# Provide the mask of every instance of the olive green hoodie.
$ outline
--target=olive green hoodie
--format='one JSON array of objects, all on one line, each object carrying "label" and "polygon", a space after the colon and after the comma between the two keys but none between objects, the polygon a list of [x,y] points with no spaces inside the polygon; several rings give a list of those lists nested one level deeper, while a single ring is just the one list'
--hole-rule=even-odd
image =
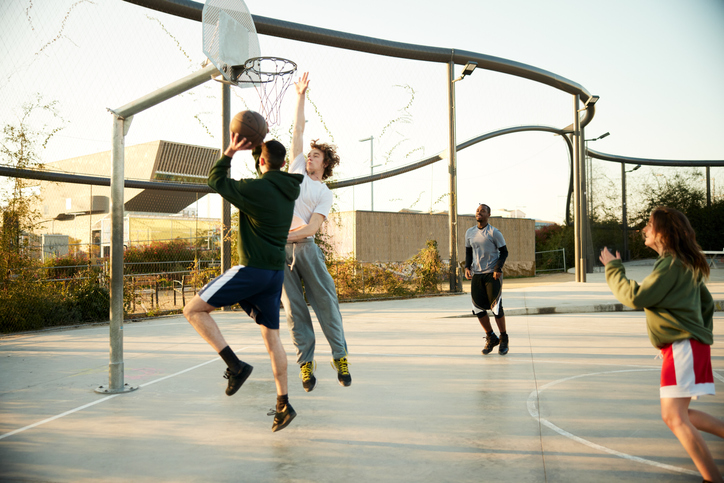
[{"label": "olive green hoodie", "polygon": [[300,192],[300,186],[304,175],[287,173],[279,170],[269,170],[259,178],[235,180],[227,176],[232,159],[223,155],[209,172],[208,185],[233,205],[239,209],[239,241],[238,245],[239,263],[244,266],[272,270],[283,270],[285,263],[285,247],[293,215],[294,203]]},{"label": "olive green hoodie", "polygon": [[680,260],[669,255],[663,255],[657,259],[652,272],[640,285],[635,281],[626,279],[623,263],[617,259],[608,263],[605,268],[606,280],[613,293],[620,302],[629,307],[645,310],[648,334],[653,345],[658,348],[679,340],[693,338],[704,344],[711,345],[713,341],[713,321],[714,305],[712,297],[700,275],[699,280],[695,280],[693,271],[686,268]]}]

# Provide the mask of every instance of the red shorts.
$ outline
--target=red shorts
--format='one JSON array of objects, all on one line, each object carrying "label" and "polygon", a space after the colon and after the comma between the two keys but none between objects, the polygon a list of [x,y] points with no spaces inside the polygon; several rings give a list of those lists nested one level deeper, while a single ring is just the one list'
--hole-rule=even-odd
[{"label": "red shorts", "polygon": [[710,346],[693,339],[687,339],[677,341],[662,348],[663,362],[661,376],[660,398],[677,398],[694,397],[702,395],[714,395],[715,391],[710,352]]}]

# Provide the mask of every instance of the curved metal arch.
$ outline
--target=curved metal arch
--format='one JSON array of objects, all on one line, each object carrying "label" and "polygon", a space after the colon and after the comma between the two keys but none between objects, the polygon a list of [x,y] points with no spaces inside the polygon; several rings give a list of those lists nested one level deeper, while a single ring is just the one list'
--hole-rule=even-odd
[{"label": "curved metal arch", "polygon": [[[98,176],[81,175],[57,172],[24,169],[0,166],[0,176],[15,177],[48,181],[103,186],[111,186],[110,178]],[[569,161],[571,165],[570,181],[566,219],[569,220],[570,192],[572,192],[573,174],[572,166],[573,152],[573,147],[569,138],[565,135],[565,131],[551,126],[538,126],[530,125],[505,128],[480,135],[465,141],[457,146],[457,152],[486,140],[509,134],[531,131],[549,132],[560,135],[565,141],[569,151]],[[337,181],[328,183],[329,189],[335,189],[348,187],[389,178],[421,168],[447,158],[445,150],[429,157],[405,166],[373,175]],[[124,186],[128,188],[194,192],[205,193],[215,192],[205,184],[195,184],[136,180],[124,179]]]},{"label": "curved metal arch", "polygon": [[[569,157],[569,186],[566,204],[566,213],[565,220],[567,225],[571,224],[570,212],[571,198],[573,191],[573,144],[565,129],[561,129],[550,126],[541,126],[530,125],[524,126],[510,127],[486,133],[458,144],[456,150],[459,151],[483,141],[504,135],[530,131],[549,132],[560,135],[565,142],[568,149]],[[350,179],[330,182],[328,185],[330,189],[337,189],[380,180],[409,172],[437,162],[446,158],[445,150],[432,156],[405,166],[392,170],[373,175]]]},{"label": "curved metal arch", "polygon": [[688,167],[717,167],[724,166],[724,160],[674,160],[630,157],[628,156],[616,155],[603,153],[589,149],[587,149],[588,156],[605,161],[620,163],[640,165],[655,166]]},{"label": "curved metal arch", "polygon": [[[337,181],[327,183],[330,189],[342,188],[377,181],[409,172],[448,158],[446,150],[429,157],[402,167],[368,176]],[[565,134],[564,130],[550,126],[541,126],[530,125],[526,126],[521,126],[511,127],[489,132],[465,141],[457,145],[456,151],[460,151],[483,141],[509,134],[530,131],[536,131],[549,132],[561,135]]]},{"label": "curved metal arch", "polygon": [[[463,65],[470,61],[477,62],[479,68],[503,73],[532,80],[571,94],[580,96],[582,102],[587,102],[592,96],[584,87],[573,81],[546,70],[511,60],[469,51],[396,42],[280,20],[256,15],[252,15],[258,33],[276,37],[386,56],[448,64],[452,62],[458,65]],[[195,21],[201,21],[203,3],[187,0],[123,0],[130,3]]]}]

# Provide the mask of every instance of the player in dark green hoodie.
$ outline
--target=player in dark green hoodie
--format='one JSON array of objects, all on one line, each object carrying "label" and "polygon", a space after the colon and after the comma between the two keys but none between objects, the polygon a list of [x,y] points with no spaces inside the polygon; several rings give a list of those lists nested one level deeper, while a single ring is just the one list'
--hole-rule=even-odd
[{"label": "player in dark green hoodie", "polygon": [[277,390],[277,406],[272,431],[278,431],[287,426],[297,414],[288,401],[287,378],[287,356],[279,337],[279,310],[285,263],[285,246],[293,215],[294,203],[299,194],[303,176],[279,171],[285,162],[286,150],[282,144],[274,140],[263,143],[258,162],[261,175],[258,179],[244,179],[237,181],[227,176],[235,152],[251,149],[251,144],[232,131],[230,144],[210,172],[208,182],[210,187],[239,209],[239,237],[238,241],[239,265],[233,267],[207,284],[184,308],[184,315],[201,336],[217,351],[228,367],[223,375],[229,382],[225,393],[230,396],[236,393],[252,372],[252,366],[239,360],[225,340],[210,313],[217,308],[238,303],[260,326],[263,339],[270,356]]},{"label": "player in dark green hoodie", "polygon": [[691,399],[704,395],[715,395],[710,349],[713,339],[713,321],[714,305],[712,296],[703,282],[709,274],[709,268],[689,221],[683,213],[669,207],[659,207],[652,212],[649,222],[643,230],[646,246],[656,251],[659,255],[652,273],[639,284],[626,278],[625,271],[618,252],[615,257],[604,247],[599,260],[605,265],[607,283],[618,300],[629,307],[645,309],[648,333],[652,344],[661,351],[663,358],[660,393],[662,418],[681,443],[706,481],[715,482],[724,481],[700,432],[704,431],[724,438],[724,422],[704,412],[689,408]]}]

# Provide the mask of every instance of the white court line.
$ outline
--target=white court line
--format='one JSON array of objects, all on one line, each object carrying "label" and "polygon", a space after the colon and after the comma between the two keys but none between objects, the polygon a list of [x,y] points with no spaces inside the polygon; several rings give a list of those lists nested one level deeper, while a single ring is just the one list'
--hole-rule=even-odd
[{"label": "white court line", "polygon": [[[695,476],[701,476],[698,472],[683,468],[665,464],[620,452],[584,439],[564,430],[546,419],[541,417],[535,403],[539,395],[546,389],[560,383],[567,381],[584,377],[606,374],[644,371],[657,369],[630,369],[626,370],[621,370],[591,373],[578,375],[565,378],[554,381],[542,386],[539,390],[531,392],[528,398],[527,404],[529,413],[532,417],[559,434],[580,443],[600,451],[614,455],[621,458],[649,465],[668,470],[687,474]],[[714,376],[724,382],[724,378],[715,372]]]},{"label": "white court line", "polygon": [[[98,400],[78,407],[27,426],[0,435],[0,440],[33,428],[56,420],[66,416],[109,400],[123,394],[113,394]],[[170,375],[139,385],[139,388],[148,386],[199,368],[216,361],[220,359],[219,357],[215,357],[215,358],[205,362]],[[249,346],[238,350],[239,351],[243,351],[253,346]]]},{"label": "white court line", "polygon": [[44,424],[74,413],[108,400],[118,396],[119,394],[115,394],[107,396],[102,399],[93,402],[76,408],[46,419],[1,435],[0,436],[0,440],[21,432],[25,431]]}]

